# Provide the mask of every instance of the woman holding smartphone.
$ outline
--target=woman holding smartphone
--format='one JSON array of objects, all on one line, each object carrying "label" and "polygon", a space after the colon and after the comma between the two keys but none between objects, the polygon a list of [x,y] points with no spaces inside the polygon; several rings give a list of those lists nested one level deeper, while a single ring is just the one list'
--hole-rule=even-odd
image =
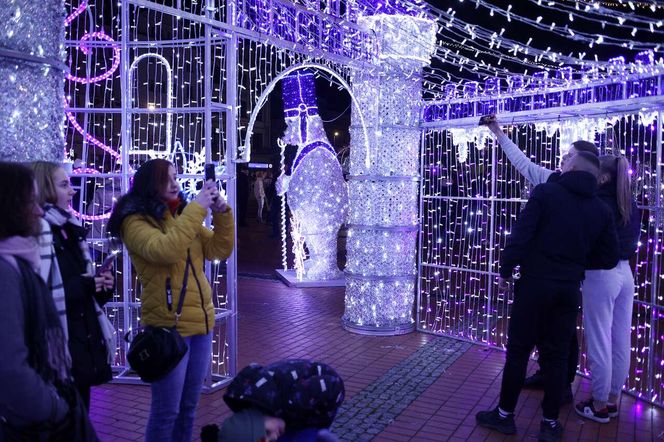
[{"label": "woman holding smartphone", "polygon": [[[72,373],[76,387],[89,410],[91,386],[98,385],[111,380],[112,374],[109,363],[105,337],[99,322],[98,315],[100,308],[112,297],[114,286],[114,278],[109,270],[96,274],[89,252],[86,236],[86,231],[69,210],[72,198],[76,192],[71,186],[68,174],[60,165],[48,162],[35,162],[32,166],[39,191],[39,203],[44,211],[44,218],[48,223],[52,237],[51,255],[42,248],[42,259],[48,262],[46,278],[56,300],[64,298],[64,305],[55,303],[67,336],[69,350],[72,360]],[[42,236],[48,232],[42,232]]]},{"label": "woman holding smartphone", "polygon": [[[188,347],[188,351],[175,368],[164,377],[151,383],[151,406],[145,436],[146,441],[191,441],[194,417],[204,379],[208,373],[211,359],[212,331],[215,321],[211,287],[204,273],[204,260],[225,259],[232,253],[234,242],[234,223],[232,213],[212,180],[206,180],[201,191],[191,203],[187,204],[178,184],[175,169],[171,163],[163,159],[156,159],[145,162],[136,172],[130,191],[119,199],[107,226],[111,236],[121,239],[129,253],[133,265],[142,285],[141,300],[141,325],[159,327],[176,327]],[[202,223],[211,210],[214,230],[207,229]],[[185,293],[181,315],[176,318],[181,293]],[[166,291],[171,293],[170,302]]]}]

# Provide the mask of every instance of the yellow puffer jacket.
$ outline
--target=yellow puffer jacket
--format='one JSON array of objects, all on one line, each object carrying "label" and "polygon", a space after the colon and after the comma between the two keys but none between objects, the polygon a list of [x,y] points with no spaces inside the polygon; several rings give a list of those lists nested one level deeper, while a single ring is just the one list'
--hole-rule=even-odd
[{"label": "yellow puffer jacket", "polygon": [[[214,311],[211,296],[211,288],[204,271],[204,260],[225,259],[232,253],[234,242],[234,222],[230,207],[225,213],[213,213],[214,232],[202,225],[207,212],[202,206],[195,202],[190,202],[179,215],[173,216],[167,209],[162,223],[163,229],[159,227],[157,223],[141,214],[130,215],[122,222],[122,238],[143,288],[141,296],[141,324],[146,325],[168,327],[175,325],[175,313],[179,300],[183,280],[188,248],[190,252],[192,266],[189,271],[187,289],[181,316],[176,327],[182,336],[187,336],[210,333],[214,325]],[[168,311],[166,297],[166,280],[170,276],[173,298],[172,311]],[[200,291],[196,280],[196,276],[200,285]]]}]

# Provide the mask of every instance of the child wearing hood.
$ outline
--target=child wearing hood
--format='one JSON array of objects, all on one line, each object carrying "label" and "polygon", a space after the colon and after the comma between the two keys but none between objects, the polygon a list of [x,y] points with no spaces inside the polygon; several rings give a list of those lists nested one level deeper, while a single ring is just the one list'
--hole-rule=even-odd
[{"label": "child wearing hood", "polygon": [[242,369],[227,389],[224,400],[235,414],[225,420],[215,437],[216,426],[208,426],[204,428],[201,437],[203,441],[236,442],[339,442],[329,429],[344,398],[345,393],[343,381],[333,369],[324,363],[305,360],[285,360],[265,366],[252,364]]}]

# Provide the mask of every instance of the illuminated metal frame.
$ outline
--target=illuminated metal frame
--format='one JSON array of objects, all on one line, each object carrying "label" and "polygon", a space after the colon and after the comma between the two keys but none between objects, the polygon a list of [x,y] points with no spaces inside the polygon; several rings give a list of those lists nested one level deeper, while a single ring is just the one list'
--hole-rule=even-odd
[{"label": "illuminated metal frame", "polygon": [[[276,34],[266,36],[265,30],[254,30],[250,23],[239,23],[242,13],[237,4],[245,5],[247,0],[228,0],[224,6],[226,21],[219,21],[214,16],[215,0],[205,0],[204,15],[198,15],[148,0],[121,0],[119,4],[120,42],[110,39],[85,41],[88,48],[120,48],[119,74],[121,85],[121,108],[76,107],[65,104],[65,112],[83,114],[83,127],[88,127],[89,114],[119,114],[121,118],[121,146],[132,146],[132,115],[156,113],[167,114],[167,127],[172,127],[172,114],[203,113],[205,120],[204,142],[206,160],[212,160],[212,113],[225,114],[226,152],[226,174],[220,178],[227,182],[226,190],[229,204],[234,207],[236,200],[236,163],[249,161],[250,149],[245,150],[238,142],[239,107],[237,89],[238,44],[240,40],[264,42],[290,52],[305,55],[307,60],[324,58],[341,67],[362,66],[368,69],[377,69],[370,62],[376,45],[371,36],[364,33],[352,22],[334,17],[322,11],[310,11],[286,1],[271,0],[270,5],[281,5],[317,17],[320,33],[332,27],[361,36],[351,42],[357,54],[360,49],[363,55],[358,59],[338,48],[331,52],[324,47],[314,47],[285,40]],[[194,45],[204,48],[204,97],[212,97],[211,65],[212,47],[222,41],[228,49],[225,54],[226,90],[225,103],[214,103],[206,98],[200,107],[174,107],[169,98],[168,106],[155,109],[135,108],[132,102],[131,89],[135,65],[141,58],[156,57],[169,70],[168,64],[160,54],[145,53],[130,60],[130,48],[161,48]],[[130,41],[130,7],[138,7],[188,20],[203,27],[204,38],[161,41]],[[225,323],[228,364],[228,376],[215,376],[213,372],[205,381],[204,391],[215,391],[226,386],[237,372],[237,255],[235,249],[227,261],[227,309],[215,315],[215,324]],[[128,253],[124,249],[122,264],[122,283],[125,290],[119,302],[111,302],[106,306],[123,310],[123,330],[132,330],[133,312],[141,303],[132,299],[131,291],[134,282]],[[310,65],[325,71],[347,86],[342,76],[327,65],[305,62],[296,67],[286,67],[272,85],[289,72]],[[127,365],[113,367],[120,370],[113,382],[130,383],[142,383]],[[88,34],[92,34],[95,21],[87,2],[81,4],[68,20],[85,11],[90,21]],[[123,165],[131,165],[130,158],[137,154],[150,154],[145,150],[131,151],[127,147],[118,156]],[[122,189],[129,189],[132,171],[130,166],[122,166]],[[87,170],[76,174],[81,177],[109,178],[118,175]],[[261,95],[261,101],[252,110],[252,119],[259,111],[271,89]],[[281,17],[270,13],[270,29],[274,29]],[[65,40],[66,48],[77,48],[81,41]],[[90,83],[85,83],[85,103],[90,103]],[[129,345],[118,336],[118,343],[126,353]],[[171,134],[168,130],[166,147],[172,151]],[[91,142],[91,137],[82,132],[85,147]],[[89,79],[92,62],[88,53],[87,73]],[[169,80],[168,95],[170,99],[172,86]],[[210,277],[211,266],[209,262],[206,269]]]},{"label": "illuminated metal frame", "polygon": [[[664,170],[663,122],[664,112],[664,75],[660,72],[654,75],[657,79],[657,95],[628,99],[624,97],[615,101],[599,103],[591,103],[526,111],[499,113],[499,118],[507,124],[518,125],[602,117],[637,115],[641,112],[656,112],[657,116],[656,159],[656,185],[654,205],[640,207],[653,213],[655,226],[655,242],[664,240]],[[656,325],[658,316],[655,312],[664,308],[664,302],[657,300],[664,292],[664,279],[660,274],[664,269],[659,267],[660,261],[654,261],[651,275],[647,275],[651,282],[649,302],[645,302],[635,299],[634,306],[643,305],[650,309],[650,321],[644,326],[650,330],[649,340],[647,391],[624,389],[624,391],[641,399],[659,406],[664,406],[664,398],[658,396],[658,390],[654,388],[655,382],[660,382],[655,375],[654,366],[664,359],[664,354],[656,354],[655,335],[659,329]],[[491,271],[491,264],[488,272],[455,266],[434,265],[422,261],[424,226],[419,231],[418,246],[418,266],[416,320],[417,330],[426,333],[442,334],[455,338],[504,350],[503,347],[491,344],[491,327],[487,327],[486,337],[482,342],[467,337],[469,330],[463,330],[464,334],[435,333],[427,329],[423,313],[423,295],[422,291],[423,269],[427,267],[445,270],[457,270],[467,273],[492,277],[498,277],[497,273]],[[421,122],[422,136],[420,156],[420,170],[423,177],[425,172],[425,132],[430,131],[444,131],[448,129],[476,129],[480,113],[474,116],[463,118]],[[514,199],[496,198],[496,175],[491,176],[491,196],[485,197],[426,196],[426,188],[421,188],[420,201],[420,213],[423,217],[425,201],[433,199],[452,201],[470,200],[487,202],[491,206],[490,231],[494,231],[496,203],[501,202],[525,202],[525,199]],[[489,283],[487,287],[487,298],[486,311],[491,312],[491,304],[496,295],[494,284]],[[495,235],[490,233],[488,255],[489,263],[494,261]],[[477,110],[477,104],[491,98],[487,96],[464,100]],[[494,151],[491,156],[492,170],[496,170],[497,165],[495,152],[498,148],[494,142]],[[437,106],[461,102],[461,100],[446,101],[427,104]],[[534,91],[520,96],[541,95],[543,91]],[[614,80],[603,84],[616,84]],[[654,254],[658,255],[656,244]]]}]

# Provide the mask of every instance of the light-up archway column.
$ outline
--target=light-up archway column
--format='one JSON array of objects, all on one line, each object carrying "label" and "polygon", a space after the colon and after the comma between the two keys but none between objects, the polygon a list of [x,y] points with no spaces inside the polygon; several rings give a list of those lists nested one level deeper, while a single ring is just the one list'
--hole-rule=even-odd
[{"label": "light-up archway column", "polygon": [[369,155],[365,155],[360,145],[364,140],[360,123],[353,111],[351,130],[351,161],[349,186],[350,208],[347,250],[345,312],[342,321],[346,329],[362,334],[390,335],[406,333],[414,330],[413,308],[417,270],[416,265],[416,244],[418,225],[419,147],[420,131],[418,127],[421,98],[421,68],[428,63],[435,44],[435,23],[429,19],[400,14],[380,14],[360,18],[359,23],[377,34],[381,47],[381,62],[385,68],[381,74],[357,72],[353,79],[353,90],[361,104],[369,138]]},{"label": "light-up archway column", "polygon": [[64,114],[62,105],[64,92],[63,81],[67,67],[62,61],[64,54],[64,2],[60,0],[49,0],[36,2],[32,0],[18,0],[0,8],[0,128],[0,161],[62,160],[64,143],[63,132]]}]

